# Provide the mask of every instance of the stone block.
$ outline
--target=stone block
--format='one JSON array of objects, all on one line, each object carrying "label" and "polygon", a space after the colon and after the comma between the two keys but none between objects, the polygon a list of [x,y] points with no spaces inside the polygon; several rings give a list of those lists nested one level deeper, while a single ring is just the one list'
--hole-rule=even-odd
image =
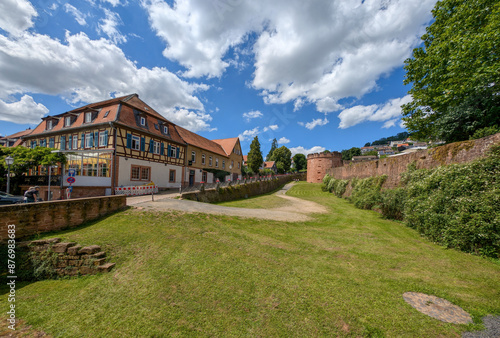
[{"label": "stone block", "polygon": [[85,247],[84,247],[78,251],[78,254],[93,254],[101,251],[101,247],[97,245],[93,245]]},{"label": "stone block", "polygon": [[68,248],[73,246],[77,244],[73,242],[65,242],[63,243],[57,243],[52,246],[52,250],[57,253],[65,253]]},{"label": "stone block", "polygon": [[92,261],[93,265],[95,266],[99,266],[103,264],[104,264],[106,259],[104,258],[99,258],[101,259],[96,259]]},{"label": "stone block", "polygon": [[69,247],[67,250],[68,255],[75,256],[79,253],[77,252],[83,247],[80,245],[74,245],[76,246]]},{"label": "stone block", "polygon": [[106,253],[102,251],[97,253],[96,253],[89,256],[89,258],[96,258],[94,259],[104,258],[106,255]]},{"label": "stone block", "polygon": [[101,265],[97,267],[97,270],[100,272],[110,272],[112,269],[116,264],[117,263],[107,263],[102,265]]}]

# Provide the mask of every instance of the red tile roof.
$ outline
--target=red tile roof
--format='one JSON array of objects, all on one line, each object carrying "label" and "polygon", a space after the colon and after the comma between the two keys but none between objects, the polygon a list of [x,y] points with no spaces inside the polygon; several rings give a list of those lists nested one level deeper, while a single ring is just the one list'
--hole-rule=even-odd
[{"label": "red tile roof", "polygon": [[213,141],[207,139],[186,129],[176,125],[175,127],[181,137],[186,143],[212,152],[223,156],[227,157],[225,152],[221,145]]},{"label": "red tile roof", "polygon": [[267,161],[265,162],[264,163],[264,169],[268,169],[272,168],[275,164],[275,161]]},{"label": "red tile roof", "polygon": [[34,131],[30,128],[13,134],[2,137],[0,138],[5,139],[12,139],[19,138],[23,136],[27,135],[33,132]]},{"label": "red tile roof", "polygon": [[228,156],[232,153],[239,139],[240,138],[236,137],[234,138],[221,139],[211,140],[214,142],[220,145]]}]

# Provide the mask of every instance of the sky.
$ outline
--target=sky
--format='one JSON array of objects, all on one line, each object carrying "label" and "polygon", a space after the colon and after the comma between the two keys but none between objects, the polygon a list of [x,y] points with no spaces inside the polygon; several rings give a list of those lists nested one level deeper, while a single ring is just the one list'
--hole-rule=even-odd
[{"label": "sky", "polygon": [[209,139],[240,137],[244,154],[248,152],[251,141],[258,136],[263,154],[267,155],[273,139],[297,153],[307,154],[326,150],[341,151],[405,131],[401,118],[401,105],[410,101],[409,86],[404,86],[404,60],[411,57],[413,49],[421,45],[421,38],[432,19],[431,11],[437,0],[167,0],[88,0],[54,1],[1,0],[0,8],[0,135],[5,136],[38,125],[44,116],[60,114],[87,104],[134,93],[169,120]]}]

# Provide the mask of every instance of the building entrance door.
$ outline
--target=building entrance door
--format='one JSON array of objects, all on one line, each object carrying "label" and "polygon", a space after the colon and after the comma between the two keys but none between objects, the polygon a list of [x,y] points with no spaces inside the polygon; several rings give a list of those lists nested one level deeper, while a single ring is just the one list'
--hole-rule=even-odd
[{"label": "building entrance door", "polygon": [[190,186],[194,185],[195,179],[195,172],[194,170],[190,170],[189,173],[189,186]]}]

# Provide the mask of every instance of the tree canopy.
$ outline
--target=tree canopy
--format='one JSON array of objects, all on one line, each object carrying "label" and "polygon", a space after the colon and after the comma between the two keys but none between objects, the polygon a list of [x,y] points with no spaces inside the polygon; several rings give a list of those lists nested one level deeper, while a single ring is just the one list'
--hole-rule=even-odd
[{"label": "tree canopy", "polygon": [[500,124],[499,65],[500,35],[500,2],[496,0],[443,0],[438,2],[432,12],[434,20],[421,38],[425,46],[413,49],[413,56],[405,61],[406,76],[403,83],[413,85],[409,92],[413,100],[403,106],[403,119],[412,136],[421,139],[441,139],[448,142],[468,139],[476,130]]},{"label": "tree canopy", "polygon": [[274,159],[278,172],[279,173],[285,173],[289,171],[290,170],[291,162],[291,152],[286,146],[282,146],[274,151],[273,155]]},{"label": "tree canopy", "polygon": [[295,165],[295,169],[298,171],[305,169],[307,169],[307,159],[305,155],[303,154],[295,154],[297,155],[293,156],[293,160]]},{"label": "tree canopy", "polygon": [[342,150],[341,153],[342,156],[342,160],[346,161],[350,161],[351,160],[353,156],[360,156],[361,154],[361,149],[356,147],[352,147],[352,148],[346,150]]},{"label": "tree canopy", "polygon": [[272,142],[271,148],[267,156],[266,157],[266,161],[274,161],[274,159],[273,155],[274,151],[278,148],[278,143],[275,137]]},{"label": "tree canopy", "polygon": [[258,172],[258,171],[261,166],[263,162],[263,158],[262,153],[260,147],[260,143],[258,139],[258,136],[255,136],[250,146],[250,151],[248,154],[247,162],[248,166],[254,173]]}]

